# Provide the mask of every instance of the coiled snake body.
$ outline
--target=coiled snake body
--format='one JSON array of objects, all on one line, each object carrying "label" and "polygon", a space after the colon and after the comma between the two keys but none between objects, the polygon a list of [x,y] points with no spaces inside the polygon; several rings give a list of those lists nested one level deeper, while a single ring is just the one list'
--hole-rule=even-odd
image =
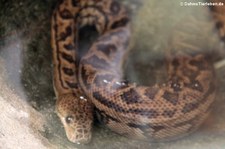
[{"label": "coiled snake body", "polygon": [[[209,113],[211,105],[214,99],[215,93],[214,71],[211,63],[207,61],[207,55],[197,53],[193,54],[185,53],[175,53],[171,50],[169,54],[168,69],[168,82],[162,85],[157,84],[153,86],[140,86],[123,80],[121,76],[122,72],[121,67],[124,55],[129,44],[130,32],[130,24],[126,9],[117,2],[112,0],[64,0],[58,6],[54,12],[52,20],[52,38],[54,73],[54,86],[57,97],[56,110],[65,128],[68,139],[73,142],[78,143],[86,143],[90,141],[93,116],[93,108],[95,107],[98,119],[112,130],[120,134],[137,139],[143,139],[152,141],[159,140],[165,140],[177,137],[193,131],[200,126]],[[100,33],[100,37],[95,41],[89,50],[83,57],[79,58],[78,35],[79,28],[85,25],[95,25],[96,29]]]}]

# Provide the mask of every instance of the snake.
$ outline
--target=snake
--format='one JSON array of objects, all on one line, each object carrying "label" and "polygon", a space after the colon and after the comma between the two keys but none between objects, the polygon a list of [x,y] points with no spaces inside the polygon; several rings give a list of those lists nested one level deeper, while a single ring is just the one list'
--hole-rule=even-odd
[{"label": "snake", "polygon": [[[205,120],[209,114],[215,98],[216,90],[215,72],[213,65],[209,60],[210,54],[198,52],[193,52],[189,49],[178,51],[170,49],[167,55],[167,78],[165,83],[148,86],[140,85],[129,81],[123,78],[123,64],[129,48],[131,35],[131,26],[129,14],[125,6],[114,0],[61,0],[52,15],[51,36],[51,44],[53,51],[53,77],[54,89],[56,96],[56,112],[64,126],[67,137],[72,143],[90,143],[92,136],[92,132],[94,113],[98,120],[113,131],[121,135],[134,139],[152,141],[157,141],[175,139],[188,134],[196,130]],[[81,28],[88,25],[94,26],[99,34],[97,38],[84,55],[81,55],[79,44],[79,32]]]}]

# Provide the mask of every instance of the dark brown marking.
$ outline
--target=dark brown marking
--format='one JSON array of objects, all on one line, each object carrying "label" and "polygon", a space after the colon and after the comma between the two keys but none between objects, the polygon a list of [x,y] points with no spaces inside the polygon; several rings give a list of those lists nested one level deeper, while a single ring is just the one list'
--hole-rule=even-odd
[{"label": "dark brown marking", "polygon": [[64,9],[60,12],[59,12],[61,17],[64,19],[69,19],[73,18],[73,16],[69,10],[65,9]]},{"label": "dark brown marking", "polygon": [[71,76],[75,75],[74,74],[74,71],[73,70],[69,68],[63,67],[63,71],[66,75]]},{"label": "dark brown marking", "polygon": [[110,101],[104,97],[98,92],[93,92],[93,97],[101,103],[106,106],[110,108],[115,110],[116,112],[127,113],[132,113],[138,115],[140,115],[144,117],[152,118],[156,118],[159,114],[158,115],[157,111],[153,110],[139,109],[134,109],[136,108],[132,109],[126,110],[124,108],[117,104],[111,101]]},{"label": "dark brown marking", "polygon": [[[196,80],[196,78],[199,74],[199,71],[192,71],[186,68],[183,68],[182,71],[183,75],[187,77],[191,80]],[[181,78],[177,78],[179,80],[183,80]]]},{"label": "dark brown marking", "polygon": [[198,108],[199,104],[197,103],[187,103],[186,105],[185,103],[184,109],[183,107],[182,111],[184,114],[194,110],[197,108]]},{"label": "dark brown marking", "polygon": [[120,20],[115,22],[111,25],[111,29],[116,29],[117,28],[126,26],[128,24],[129,20],[128,18],[123,18]]},{"label": "dark brown marking", "polygon": [[175,110],[164,110],[163,114],[161,114],[165,117],[167,117],[172,118],[176,112],[176,108]]},{"label": "dark brown marking", "polygon": [[88,83],[88,77],[89,77],[88,73],[83,65],[81,69],[81,74],[82,80],[87,89],[91,88],[90,87],[90,85]]},{"label": "dark brown marking", "polygon": [[78,84],[77,83],[65,81],[67,85],[71,88],[79,89],[78,88]]},{"label": "dark brown marking", "polygon": [[171,82],[170,85],[172,89],[176,92],[178,92],[182,90],[181,87],[180,83],[179,82],[179,78],[175,77],[173,77],[170,82]]},{"label": "dark brown marking", "polygon": [[200,70],[204,70],[208,68],[207,65],[203,59],[199,60],[196,60],[194,59],[190,61],[189,64],[196,67]]},{"label": "dark brown marking", "polygon": [[110,69],[110,64],[105,61],[105,60],[100,58],[95,55],[93,55],[93,56],[83,61],[84,64],[89,64],[93,66],[94,68],[101,69],[108,69],[106,70]]},{"label": "dark brown marking", "polygon": [[130,127],[134,128],[138,128],[142,130],[149,129],[150,127],[150,125],[146,124],[148,125],[144,124],[146,125],[142,124],[144,125],[139,124],[131,123],[126,124]]},{"label": "dark brown marking", "polygon": [[121,95],[121,99],[127,103],[128,104],[134,104],[140,102],[139,98],[140,99],[141,98],[139,94],[138,94],[132,87],[129,91],[125,92]]},{"label": "dark brown marking", "polygon": [[72,5],[75,7],[79,6],[79,0],[72,0]]},{"label": "dark brown marking", "polygon": [[[81,71],[82,80],[85,81],[87,81],[88,77],[87,71],[86,70],[84,66],[82,66]],[[85,84],[86,84],[86,83],[85,82]]]},{"label": "dark brown marking", "polygon": [[184,121],[176,124],[173,126],[176,128],[181,127],[185,125],[189,124],[193,125],[199,118],[197,115],[196,117],[194,117],[190,119]]},{"label": "dark brown marking", "polygon": [[110,9],[112,13],[112,15],[118,15],[119,12],[121,8],[120,9],[120,4],[116,1],[112,1],[110,8]]},{"label": "dark brown marking", "polygon": [[75,50],[75,47],[70,43],[68,44],[64,44],[64,48],[69,51],[74,50]]},{"label": "dark brown marking", "polygon": [[172,82],[171,85],[171,89],[172,87],[174,91],[177,92],[181,91],[181,87],[179,83]]},{"label": "dark brown marking", "polygon": [[192,80],[192,82],[190,83],[185,83],[184,86],[190,88],[194,90],[196,90],[200,92],[203,92],[204,91],[203,87],[200,83],[200,82],[196,80]]},{"label": "dark brown marking", "polygon": [[98,44],[97,47],[97,49],[103,53],[107,56],[112,55],[110,54],[116,52],[116,46],[113,44]]},{"label": "dark brown marking", "polygon": [[130,109],[129,112],[132,113],[139,115],[141,115],[145,117],[152,118],[157,118],[159,115],[157,111],[152,109],[151,110],[139,109]]},{"label": "dark brown marking", "polygon": [[125,113],[126,111],[124,108],[119,105],[118,105],[115,103],[111,101],[110,101],[104,97],[98,92],[93,92],[93,97],[97,100],[102,104],[106,106],[115,110],[115,111]]},{"label": "dark brown marking", "polygon": [[72,35],[72,30],[71,26],[67,26],[66,29],[66,31],[61,33],[60,36],[60,40],[64,41],[66,38]]},{"label": "dark brown marking", "polygon": [[220,21],[218,21],[218,23],[217,21],[215,25],[217,29],[223,28],[224,27],[224,23]]},{"label": "dark brown marking", "polygon": [[176,58],[174,60],[173,58],[172,64],[175,68],[176,69],[180,64],[179,60]]},{"label": "dark brown marking", "polygon": [[77,129],[78,134],[79,133],[82,133],[83,131],[83,129]]},{"label": "dark brown marking", "polygon": [[148,98],[153,100],[154,99],[156,94],[158,93],[158,89],[156,88],[148,88],[145,90],[145,94]]},{"label": "dark brown marking", "polygon": [[202,100],[206,100],[207,99],[209,95],[213,94],[215,91],[216,93],[217,87],[214,80],[213,79],[210,83],[209,88],[206,93],[205,93],[203,98],[202,99]]},{"label": "dark brown marking", "polygon": [[109,120],[107,116],[102,113],[98,115],[101,116],[99,118],[101,123],[105,125],[109,123]]},{"label": "dark brown marking", "polygon": [[119,123],[121,122],[119,120],[115,118],[110,116],[111,115],[106,114],[105,111],[102,111],[96,108],[95,111],[98,115],[100,117],[98,117],[100,122],[102,122],[104,124],[108,124],[109,121],[113,121]]},{"label": "dark brown marking", "polygon": [[153,132],[157,132],[166,128],[163,126],[157,125],[159,126],[151,126],[151,128],[155,131]]},{"label": "dark brown marking", "polygon": [[164,99],[174,105],[177,105],[178,101],[178,94],[177,93],[173,93],[166,91],[165,92],[163,96]]},{"label": "dark brown marking", "polygon": [[56,24],[54,24],[53,27],[56,33],[54,34],[57,36],[56,34],[58,32],[56,32],[58,29],[58,25]]},{"label": "dark brown marking", "polygon": [[128,126],[133,128],[142,130],[143,133],[144,131],[144,135],[150,138],[152,138],[151,133],[154,133],[151,131],[155,131],[153,132],[155,133],[161,130],[165,129],[165,127],[163,126],[158,125],[154,126],[151,124],[144,124],[140,125],[142,124],[128,123]]},{"label": "dark brown marking", "polygon": [[[61,62],[59,49],[59,45],[56,39],[55,41],[56,49],[57,50],[53,52],[56,52],[57,56],[57,61],[59,62],[57,68],[59,70],[61,70]],[[59,78],[61,85],[64,89],[69,89],[64,85],[63,81],[61,71],[57,72],[59,73]],[[57,39],[58,38],[57,34],[58,30],[58,25],[56,24],[52,25],[54,26],[55,33],[55,37],[53,38]],[[57,22],[57,16],[55,15],[53,16],[54,22],[54,23]]]},{"label": "dark brown marking", "polygon": [[65,53],[61,53],[63,59],[64,59],[70,63],[75,63],[74,58],[72,56]]}]

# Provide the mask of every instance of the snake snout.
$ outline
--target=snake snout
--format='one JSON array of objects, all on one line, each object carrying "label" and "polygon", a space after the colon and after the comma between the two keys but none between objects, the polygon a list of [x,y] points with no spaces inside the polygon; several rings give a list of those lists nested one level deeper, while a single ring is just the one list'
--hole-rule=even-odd
[{"label": "snake snout", "polygon": [[[77,130],[72,133],[67,133],[67,136],[70,141],[77,144],[88,144],[91,140],[91,132],[86,132],[83,128],[81,132],[81,129],[80,129]],[[79,132],[77,131],[79,130]]]},{"label": "snake snout", "polygon": [[91,139],[82,139],[84,138],[78,139],[73,139],[75,138],[72,139],[68,138],[69,140],[70,141],[76,144],[88,144],[89,143]]}]

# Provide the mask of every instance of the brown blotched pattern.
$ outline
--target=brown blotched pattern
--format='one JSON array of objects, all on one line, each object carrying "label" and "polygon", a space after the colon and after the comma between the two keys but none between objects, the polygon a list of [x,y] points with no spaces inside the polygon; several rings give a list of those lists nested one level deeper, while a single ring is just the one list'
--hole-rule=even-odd
[{"label": "brown blotched pattern", "polygon": [[[124,56],[129,45],[130,35],[130,21],[127,10],[118,1],[110,0],[63,0],[58,6],[55,11],[52,18],[52,40],[54,73],[54,85],[57,96],[57,102],[56,106],[57,112],[65,128],[66,133],[69,140],[76,143],[88,143],[91,138],[91,131],[93,119],[93,106],[100,122],[101,122],[117,133],[133,138],[151,140],[165,140],[178,137],[180,135],[188,134],[200,126],[207,116],[214,99],[216,87],[215,88],[214,70],[212,65],[204,54],[192,54],[185,49],[182,55],[180,50],[178,56],[174,51],[169,54],[170,59],[168,62],[168,81],[163,84],[156,84],[153,86],[137,86],[136,84],[123,80],[121,76]],[[94,25],[101,36],[95,41],[87,53],[79,59],[79,52],[77,30],[86,25]],[[224,37],[223,31],[224,23],[218,20],[215,26],[221,30],[221,37]],[[218,8],[212,8],[215,12]]]}]

